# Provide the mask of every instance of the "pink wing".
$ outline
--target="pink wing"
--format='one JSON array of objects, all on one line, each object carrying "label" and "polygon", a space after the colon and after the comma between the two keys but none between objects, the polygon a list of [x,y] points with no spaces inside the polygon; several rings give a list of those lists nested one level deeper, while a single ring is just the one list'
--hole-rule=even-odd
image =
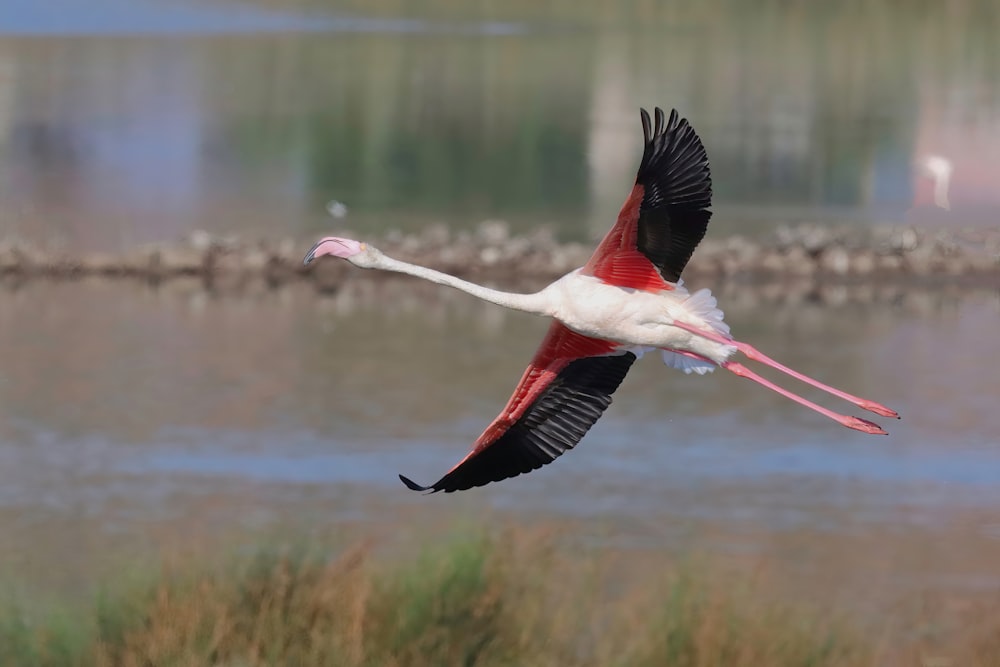
[{"label": "pink wing", "polygon": [[673,110],[667,122],[662,109],[655,108],[655,126],[651,129],[649,114],[641,109],[645,146],[634,187],[621,210],[616,223],[600,244],[584,268],[584,273],[595,276],[610,284],[652,291],[672,288],[671,283],[676,283],[694,250],[705,234],[711,214],[712,187],[707,154],[701,141],[689,124]]},{"label": "pink wing", "polygon": [[505,408],[476,441],[470,453],[438,481],[428,486],[422,486],[400,474],[400,478],[408,488],[419,491],[450,492],[481,486],[532,471],[552,461],[576,445],[612,402],[611,396],[624,378],[636,357],[633,353],[616,351],[616,344],[580,335],[555,320]]}]

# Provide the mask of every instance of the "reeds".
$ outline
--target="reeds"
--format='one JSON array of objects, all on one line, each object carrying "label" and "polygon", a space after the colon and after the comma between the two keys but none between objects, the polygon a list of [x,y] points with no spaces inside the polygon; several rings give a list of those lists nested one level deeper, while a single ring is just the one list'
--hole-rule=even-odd
[{"label": "reeds", "polygon": [[[165,569],[153,585],[100,596],[90,609],[39,618],[9,610],[0,620],[0,664],[24,667],[206,665],[253,667],[267,665],[371,667],[381,666],[435,667],[455,665],[567,665],[707,667],[920,664],[921,652],[888,650],[885,642],[848,627],[832,613],[793,607],[770,596],[760,579],[685,565],[644,566],[643,573],[626,572],[628,557],[605,560],[555,547],[552,540],[510,533],[458,539],[435,545],[416,557],[378,556],[365,544],[333,555],[307,549],[266,550],[253,557],[220,565],[190,564]],[[998,623],[976,640],[982,651],[963,651],[963,665],[999,664],[988,652],[998,647]]]}]

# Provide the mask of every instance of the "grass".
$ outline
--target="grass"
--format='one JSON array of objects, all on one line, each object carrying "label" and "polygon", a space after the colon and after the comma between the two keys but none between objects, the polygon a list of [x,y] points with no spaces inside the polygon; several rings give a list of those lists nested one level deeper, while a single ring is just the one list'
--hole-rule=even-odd
[{"label": "grass", "polygon": [[[575,665],[705,667],[811,667],[904,664],[920,665],[929,653],[887,651],[885,644],[816,609],[802,610],[769,597],[762,582],[700,567],[671,565],[641,573],[623,572],[628,561],[604,561],[557,549],[551,540],[509,533],[449,540],[414,558],[378,556],[365,544],[332,556],[307,549],[268,550],[252,557],[213,565],[198,563],[164,569],[152,583],[102,594],[87,608],[40,616],[13,608],[0,617],[0,664],[30,667],[219,665],[246,667],[269,665],[371,667]],[[975,649],[962,652],[962,665],[989,665],[1000,647],[1000,623],[976,634]]]}]

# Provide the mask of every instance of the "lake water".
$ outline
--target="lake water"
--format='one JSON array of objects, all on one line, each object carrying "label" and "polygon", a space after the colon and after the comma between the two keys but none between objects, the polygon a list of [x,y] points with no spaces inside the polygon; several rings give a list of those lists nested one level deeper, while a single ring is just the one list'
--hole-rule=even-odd
[{"label": "lake water", "polygon": [[[221,294],[179,281],[156,289],[129,283],[4,283],[0,295],[0,577],[36,594],[87,590],[124,563],[151,562],[196,543],[222,549],[288,535],[421,531],[451,520],[543,522],[574,527],[574,539],[649,550],[699,548],[743,558],[775,557],[790,581],[821,581],[862,591],[884,584],[995,590],[1000,582],[1000,392],[991,354],[1000,320],[996,290],[917,289],[891,294],[860,285],[800,300],[786,287],[755,290],[718,286],[733,331],[797,369],[900,410],[885,439],[856,434],[733,376],[685,377],[648,358],[635,366],[608,412],[576,450],[539,472],[469,493],[424,498],[401,487],[398,471],[429,483],[451,466],[502,406],[544,331],[545,322],[412,281],[350,281],[331,296],[302,285]],[[1000,163],[1000,19],[992,3],[971,1],[914,8],[792,9],[762,1],[753,12],[719,2],[684,11],[520,3],[472,14],[460,3],[425,3],[399,16],[386,4],[321,3],[240,5],[60,0],[55,12],[19,0],[0,4],[0,236],[93,249],[121,249],[140,242],[175,239],[194,230],[308,238],[332,225],[323,207],[333,198],[349,206],[345,223],[366,234],[442,222],[458,229],[500,217],[518,231],[548,223],[564,238],[590,239],[606,230],[629,186],[641,148],[637,106],[677,106],[690,117],[710,149],[718,206],[711,233],[760,232],[799,219],[864,224],[898,220],[929,199],[930,183],[918,163],[937,153],[953,161],[950,224],[995,224],[1000,202],[995,165]]]},{"label": "lake water", "polygon": [[[855,571],[875,568],[876,553],[944,554],[919,561],[922,585],[938,585],[957,573],[995,588],[1000,582],[1000,428],[1000,387],[983,347],[1000,325],[1000,296],[994,291],[917,291],[873,300],[864,288],[831,293],[826,301],[789,303],[737,288],[721,295],[734,332],[803,372],[897,408],[902,421],[882,420],[889,437],[859,435],[728,373],[689,377],[666,368],[653,357],[638,362],[615,397],[615,403],[577,449],[537,472],[467,493],[424,497],[404,489],[395,475],[400,472],[429,483],[455,463],[503,404],[547,326],[543,320],[481,304],[468,296],[405,280],[350,281],[332,296],[306,286],[221,296],[177,282],[157,290],[127,283],[32,284],[0,292],[0,510],[0,571],[36,582],[42,589],[87,587],[127,556],[155,557],[182,544],[254,543],[275,534],[344,530],[357,535],[401,525],[416,529],[458,518],[503,517],[578,526],[582,536],[627,548],[679,548],[696,544],[738,554],[768,554],[813,574],[848,540],[866,540],[866,552],[854,554]],[[850,408],[815,392],[806,393],[831,408]],[[912,576],[913,564],[892,569],[896,577]],[[942,550],[949,539],[962,541],[963,549]],[[808,563],[800,560],[803,547],[816,553]],[[807,534],[806,547],[784,545]]]}]

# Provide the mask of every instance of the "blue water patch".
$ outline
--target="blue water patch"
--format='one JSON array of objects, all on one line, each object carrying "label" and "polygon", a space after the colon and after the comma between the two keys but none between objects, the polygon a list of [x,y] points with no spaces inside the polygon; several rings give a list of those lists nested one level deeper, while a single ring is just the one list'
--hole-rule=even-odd
[{"label": "blue water patch", "polygon": [[905,440],[864,436],[819,421],[813,429],[786,423],[778,430],[765,423],[749,424],[737,414],[715,416],[712,420],[678,420],[678,427],[665,431],[663,424],[605,419],[587,439],[606,441],[593,446],[617,457],[642,462],[636,469],[683,470],[686,477],[739,481],[772,476],[810,477],[819,476],[834,479],[850,479],[873,483],[932,483],[982,487],[1000,492],[1000,444],[974,435],[945,444],[910,437]]},{"label": "blue water patch", "polygon": [[247,34],[285,32],[410,33],[424,34],[443,32],[455,34],[500,35],[518,34],[524,31],[523,25],[505,22],[456,23],[452,24],[413,19],[391,18],[373,18],[325,13],[288,12],[263,9],[236,4],[200,4],[161,0],[4,0],[0,5],[0,35],[32,36],[195,35]]},{"label": "blue water patch", "polygon": [[[488,493],[499,506],[529,504],[555,513],[611,514],[621,511],[655,511],[665,501],[665,494],[697,495],[708,488],[734,490],[753,496],[757,502],[744,508],[748,517],[761,515],[762,502],[773,521],[778,508],[785,508],[785,524],[813,523],[817,506],[846,509],[871,521],[890,521],[897,505],[934,510],[946,507],[990,507],[1000,503],[1000,449],[970,442],[944,447],[913,443],[906,445],[842,438],[835,427],[814,432],[787,428],[788,439],[775,443],[767,425],[726,425],[731,417],[718,416],[702,431],[702,420],[675,420],[673,432],[688,434],[688,443],[663,436],[662,424],[632,423],[611,419],[595,428],[578,449],[561,460],[517,480],[493,486]],[[404,473],[422,483],[433,482],[465,455],[469,444],[455,437],[390,439],[359,437],[329,439],[314,433],[242,433],[191,429],[171,431],[119,464],[119,472],[247,479],[262,482],[301,484],[356,484],[386,488],[398,486],[397,473]],[[691,505],[683,510],[689,517],[714,516],[719,508]],[[722,504],[731,520],[739,509],[728,502]]]},{"label": "blue water patch", "polygon": [[226,430],[166,429],[154,443],[146,444],[133,456],[122,459],[116,467],[118,472],[134,474],[162,474],[198,477],[222,477],[280,484],[334,484],[338,483],[399,485],[396,467],[412,463],[414,455],[431,450],[435,443],[380,441],[376,448],[355,442],[333,442],[311,433],[243,433]]},{"label": "blue water patch", "polygon": [[395,475],[376,457],[362,454],[358,455],[332,453],[303,456],[254,453],[248,454],[220,451],[178,451],[162,450],[126,463],[119,467],[119,472],[180,474],[189,476],[228,477],[261,482],[302,484],[321,483],[398,483]]}]

